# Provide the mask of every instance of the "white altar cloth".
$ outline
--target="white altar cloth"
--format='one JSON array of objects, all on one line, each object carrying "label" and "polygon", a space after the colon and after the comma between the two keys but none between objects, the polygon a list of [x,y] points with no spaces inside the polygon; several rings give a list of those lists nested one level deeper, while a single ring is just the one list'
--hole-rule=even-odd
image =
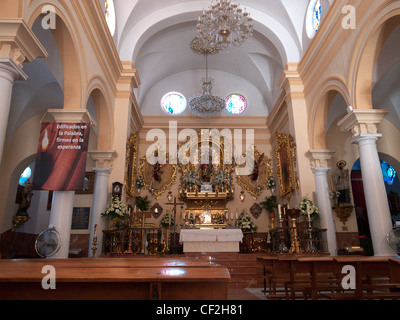
[{"label": "white altar cloth", "polygon": [[239,244],[243,238],[243,234],[242,230],[238,229],[182,229],[180,233],[180,243],[183,243],[183,252],[239,252]]}]

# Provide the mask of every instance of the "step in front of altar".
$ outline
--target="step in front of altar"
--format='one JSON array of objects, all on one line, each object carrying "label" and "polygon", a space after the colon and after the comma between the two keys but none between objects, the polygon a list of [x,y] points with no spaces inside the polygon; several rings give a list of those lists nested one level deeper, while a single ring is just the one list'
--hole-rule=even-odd
[{"label": "step in front of altar", "polygon": [[258,273],[257,256],[268,255],[266,254],[246,254],[219,252],[221,253],[208,252],[210,253],[192,254],[185,254],[185,256],[190,257],[198,258],[207,260],[227,268],[231,276],[231,278],[228,284],[228,288],[256,288],[261,287],[260,283],[257,283]]}]

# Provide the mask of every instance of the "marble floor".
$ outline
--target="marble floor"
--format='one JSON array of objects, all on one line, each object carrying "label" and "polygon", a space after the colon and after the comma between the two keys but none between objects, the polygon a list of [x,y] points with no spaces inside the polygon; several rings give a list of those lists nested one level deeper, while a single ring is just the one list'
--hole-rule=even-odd
[{"label": "marble floor", "polygon": [[262,288],[229,288],[228,291],[228,300],[266,300],[266,299],[262,292],[261,293]]}]

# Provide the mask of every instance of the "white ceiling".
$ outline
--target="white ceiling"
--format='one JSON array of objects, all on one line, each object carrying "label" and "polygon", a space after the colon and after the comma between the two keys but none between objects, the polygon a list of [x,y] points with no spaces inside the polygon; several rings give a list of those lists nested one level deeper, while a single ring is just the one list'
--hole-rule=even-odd
[{"label": "white ceiling", "polygon": [[[211,0],[202,1],[194,0],[114,0],[117,20],[116,32],[114,38],[121,60],[134,62],[141,79],[141,86],[136,92],[140,108],[144,114],[162,114],[159,103],[164,93],[172,89],[183,93],[189,98],[200,91],[200,79],[204,76],[205,58],[196,54],[190,48],[190,42],[196,35],[196,22],[202,11],[210,6]],[[257,100],[249,98],[252,109],[249,114],[265,115],[269,113],[280,93],[277,83],[283,69],[287,62],[296,62],[300,60],[310,41],[306,35],[305,26],[306,15],[310,0],[244,0],[239,2],[242,9],[246,8],[254,20],[254,35],[242,47],[231,52],[209,56],[209,71],[215,82],[213,93],[223,97],[227,95],[229,90],[238,91],[248,97],[256,96]],[[330,0],[324,0],[325,12],[329,5]]]}]

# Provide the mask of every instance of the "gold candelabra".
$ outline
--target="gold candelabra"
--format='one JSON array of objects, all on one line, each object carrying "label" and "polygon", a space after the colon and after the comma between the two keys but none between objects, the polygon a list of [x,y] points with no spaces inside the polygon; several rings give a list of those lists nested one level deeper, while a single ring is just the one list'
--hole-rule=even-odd
[{"label": "gold candelabra", "polygon": [[289,251],[289,253],[301,253],[302,251],[298,237],[296,222],[297,222],[297,218],[296,217],[292,217],[290,218],[291,224],[290,234],[291,236],[291,247]]},{"label": "gold candelabra", "polygon": [[94,233],[92,247],[92,256],[94,259],[97,249],[97,223],[94,228]]}]

